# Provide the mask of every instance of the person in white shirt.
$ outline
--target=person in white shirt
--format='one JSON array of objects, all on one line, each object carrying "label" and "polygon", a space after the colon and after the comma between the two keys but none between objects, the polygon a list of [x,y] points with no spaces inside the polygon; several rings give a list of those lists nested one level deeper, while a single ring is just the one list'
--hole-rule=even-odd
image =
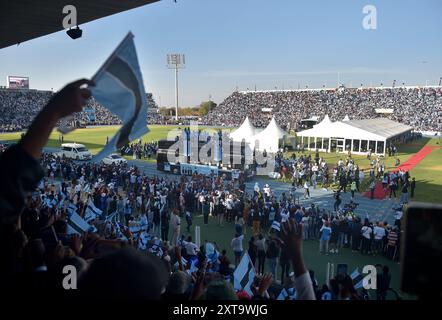
[{"label": "person in white shirt", "polygon": [[362,238],[362,242],[361,253],[363,254],[367,254],[370,252],[371,244],[371,238],[373,230],[369,225],[367,220],[364,224],[364,225],[361,230]]},{"label": "person in white shirt", "polygon": [[374,240],[373,253],[375,255],[381,252],[382,252],[383,246],[383,240],[386,235],[386,233],[385,229],[382,224],[379,221],[373,229]]},{"label": "person in white shirt", "polygon": [[231,244],[232,250],[234,251],[235,259],[235,265],[236,267],[239,263],[243,252],[243,243],[244,235],[242,235],[236,234],[234,238],[232,239]]},{"label": "person in white shirt", "polygon": [[180,236],[180,222],[181,224],[180,218],[178,215],[178,210],[174,210],[173,213],[171,220],[172,231],[172,235],[171,244],[174,248],[177,244],[177,242]]},{"label": "person in white shirt", "polygon": [[184,246],[187,257],[185,258],[188,260],[192,257],[196,256],[199,250],[198,246],[194,243],[192,242],[192,238],[190,235],[187,239],[187,241],[182,240],[182,245]]},{"label": "person in white shirt", "polygon": [[257,182],[255,182],[254,189],[255,192],[258,193],[260,192],[259,183]]},{"label": "person in white shirt", "polygon": [[81,189],[81,185],[82,184],[78,183],[77,184],[75,187],[75,191],[77,198],[77,202],[80,201],[81,191],[82,187]]},{"label": "person in white shirt", "polygon": [[265,193],[267,197],[270,197],[271,195],[271,190],[268,184],[265,184],[264,189],[263,187],[263,192]]},{"label": "person in white shirt", "polygon": [[305,181],[304,184],[304,198],[306,199],[310,198],[309,185],[308,181]]},{"label": "person in white shirt", "polygon": [[140,229],[143,231],[147,231],[148,229],[148,218],[145,212],[143,212],[142,214],[141,212],[140,219]]}]

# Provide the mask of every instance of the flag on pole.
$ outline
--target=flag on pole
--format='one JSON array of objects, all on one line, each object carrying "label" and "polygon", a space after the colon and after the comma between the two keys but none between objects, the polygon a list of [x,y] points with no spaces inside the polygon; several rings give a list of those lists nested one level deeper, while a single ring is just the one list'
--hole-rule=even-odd
[{"label": "flag on pole", "polygon": [[118,116],[122,121],[122,126],[119,131],[115,134],[103,149],[95,156],[94,160],[99,161],[111,153],[116,151],[124,146],[131,141],[142,136],[148,132],[147,123],[147,102],[143,80],[133,40],[133,34],[129,32],[128,34],[99,70],[92,78],[96,85],[90,89],[92,94],[96,100],[107,109]]},{"label": "flag on pole", "polygon": [[250,287],[255,277],[255,270],[252,262],[248,254],[245,253],[242,258],[239,264],[235,270],[233,274],[234,278],[234,288],[237,290],[243,290],[247,292],[251,297],[253,294]]}]

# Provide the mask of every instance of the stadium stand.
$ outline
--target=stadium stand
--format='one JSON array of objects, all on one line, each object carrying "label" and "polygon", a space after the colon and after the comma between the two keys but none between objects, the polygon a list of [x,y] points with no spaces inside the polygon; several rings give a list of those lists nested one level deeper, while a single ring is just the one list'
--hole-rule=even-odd
[{"label": "stadium stand", "polygon": [[[327,113],[332,120],[342,120],[347,114],[352,119],[360,119],[373,118],[381,116],[412,126],[417,131],[440,131],[442,120],[442,87],[408,87],[386,88],[346,88],[342,87],[337,89],[306,89],[300,90],[250,91],[234,92],[207,115],[203,119],[203,123],[212,125],[239,126],[247,115],[251,122],[258,127],[267,126],[273,114],[281,126],[292,129],[298,127],[301,119],[317,116],[321,118]],[[377,114],[375,109],[394,109],[391,114]]]},{"label": "stadium stand", "polygon": [[[29,126],[33,119],[40,110],[42,106],[46,104],[54,93],[50,91],[30,90],[22,90],[0,89],[0,112],[2,116],[0,119],[0,132],[15,132],[25,129]],[[91,125],[114,125],[122,123],[118,118],[98,103],[92,98],[88,104],[95,112],[95,121],[90,121],[85,111],[76,114],[75,118],[82,126]],[[161,117],[156,103],[151,93],[146,93],[149,105],[148,112],[148,119],[149,123],[160,123]]]}]

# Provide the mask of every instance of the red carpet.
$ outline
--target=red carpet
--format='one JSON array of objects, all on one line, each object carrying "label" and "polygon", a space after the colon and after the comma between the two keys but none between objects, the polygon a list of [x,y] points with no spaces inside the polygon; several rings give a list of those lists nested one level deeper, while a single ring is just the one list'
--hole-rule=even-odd
[{"label": "red carpet", "polygon": [[[405,171],[409,171],[412,169],[430,153],[431,153],[434,147],[429,146],[425,146],[415,154],[409,159],[405,162],[397,167],[396,171],[402,170]],[[374,194],[374,198],[380,200],[384,199],[389,193],[389,189],[388,187],[384,190],[381,182],[377,181]],[[371,191],[369,188],[363,195],[368,198],[372,197],[371,196]]]},{"label": "red carpet", "polygon": [[409,159],[404,163],[397,167],[398,172],[401,168],[403,171],[409,171],[412,169],[430,153],[431,153],[434,148],[435,147],[428,146],[424,146],[420,151],[415,154]]},{"label": "red carpet", "polygon": [[[383,199],[387,196],[389,191],[388,187],[384,190],[381,182],[379,180],[376,184],[376,185],[374,193],[374,199],[382,200]],[[368,198],[371,198],[371,191],[369,188],[363,195]]]}]

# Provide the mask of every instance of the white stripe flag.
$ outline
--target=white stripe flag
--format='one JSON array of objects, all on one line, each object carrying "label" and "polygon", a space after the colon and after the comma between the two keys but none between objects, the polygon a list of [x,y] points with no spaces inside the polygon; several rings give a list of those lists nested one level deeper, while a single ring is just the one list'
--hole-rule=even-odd
[{"label": "white stripe flag", "polygon": [[118,116],[122,121],[122,126],[105,147],[95,156],[94,160],[99,161],[109,154],[118,150],[131,141],[142,136],[148,132],[147,123],[147,104],[146,93],[133,39],[133,35],[130,31],[128,34],[95,75],[92,79],[95,83],[95,86],[91,87],[92,94],[98,102],[110,111]]},{"label": "white stripe flag", "polygon": [[84,220],[87,222],[89,222],[95,219],[102,214],[102,210],[98,209],[93,203],[90,199],[89,201],[85,211]]},{"label": "white stripe flag", "polygon": [[350,276],[352,280],[356,279],[359,275],[359,271],[357,267],[351,274]]},{"label": "white stripe flag", "polygon": [[252,292],[250,287],[255,277],[255,270],[252,262],[248,254],[246,252],[242,258],[239,264],[235,270],[233,274],[234,280],[234,288],[237,290],[243,290],[247,292],[251,296],[253,296],[253,292]]}]

